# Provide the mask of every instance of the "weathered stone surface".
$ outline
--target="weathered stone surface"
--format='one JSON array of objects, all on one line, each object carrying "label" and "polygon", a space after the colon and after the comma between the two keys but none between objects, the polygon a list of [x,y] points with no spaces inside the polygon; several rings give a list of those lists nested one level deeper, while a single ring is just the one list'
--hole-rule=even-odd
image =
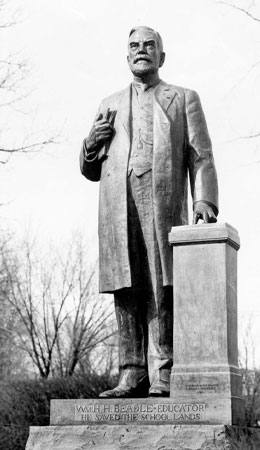
[{"label": "weathered stone surface", "polygon": [[[213,399],[207,398],[202,401],[192,402],[186,401],[182,402],[174,401],[174,399],[162,398],[155,399],[149,398],[145,399],[109,399],[103,400],[99,399],[61,400],[51,400],[51,406],[50,425],[73,425],[100,424],[104,423],[109,424],[180,424],[207,424],[211,423],[220,424],[229,419],[229,415],[225,415],[227,403],[227,399]],[[231,409],[231,404],[229,404],[229,412]],[[222,422],[218,418],[222,416]]]},{"label": "weathered stone surface", "polygon": [[260,450],[260,430],[235,427],[221,425],[217,426],[209,425],[136,425],[95,425],[85,426],[61,426],[39,427],[31,427],[29,439],[27,443],[26,450],[123,450]]},{"label": "weathered stone surface", "polygon": [[203,225],[173,227],[168,239],[173,246],[174,312],[174,331],[173,346],[174,361],[171,377],[171,397],[177,402],[193,402],[204,401],[216,406],[215,413],[212,423],[221,423],[237,425],[244,425],[244,406],[241,398],[242,392],[241,376],[238,367],[237,325],[237,252],[240,243],[237,231],[228,224],[201,224]]}]

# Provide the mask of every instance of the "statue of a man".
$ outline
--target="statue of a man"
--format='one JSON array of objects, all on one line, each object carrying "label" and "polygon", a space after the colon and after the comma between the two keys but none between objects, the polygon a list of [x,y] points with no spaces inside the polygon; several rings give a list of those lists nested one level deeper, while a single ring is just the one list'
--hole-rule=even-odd
[{"label": "statue of a man", "polygon": [[188,224],[187,199],[187,178],[189,173],[194,212],[193,221],[215,222],[218,211],[218,196],[217,179],[207,127],[199,98],[196,92],[166,83],[159,78],[159,69],[166,59],[160,34],[149,27],[140,26],[131,30],[128,43],[128,63],[133,76],[131,85],[103,100],[89,135],[83,142],[80,159],[82,174],[91,181],[100,181],[99,236],[100,292],[114,294],[116,315],[118,324],[120,377],[118,387],[100,394],[100,398],[112,398],[158,396],[169,396],[170,386],[170,374],[173,358],[173,289],[172,252],[168,242],[168,234],[173,226]]}]

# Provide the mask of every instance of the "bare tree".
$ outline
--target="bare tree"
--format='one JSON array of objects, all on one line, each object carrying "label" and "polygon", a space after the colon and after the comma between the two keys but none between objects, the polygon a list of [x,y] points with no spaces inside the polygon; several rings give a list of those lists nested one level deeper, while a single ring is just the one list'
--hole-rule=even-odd
[{"label": "bare tree", "polygon": [[240,12],[241,12],[247,16],[252,20],[258,22],[260,22],[260,17],[259,17],[250,11],[251,9],[255,8],[256,5],[254,1],[249,3],[248,7],[246,8],[241,7],[238,5],[234,3],[231,3],[223,1],[218,1],[218,3],[226,5]]},{"label": "bare tree", "polygon": [[[237,14],[242,14],[246,17],[253,23],[259,24],[259,36],[260,34],[260,15],[259,4],[254,0],[248,1],[246,6],[244,6],[245,2],[231,2],[222,0],[218,0],[217,3],[226,6],[224,7],[232,8]],[[260,131],[257,129],[256,131],[247,133],[248,134],[243,135],[231,140],[230,143],[238,140],[249,139],[256,139],[260,137]],[[260,63],[260,59],[252,64],[247,70],[247,72],[242,79],[244,79],[257,69]]]},{"label": "bare tree", "polygon": [[[28,76],[29,72],[28,62],[17,53],[13,54],[5,53],[1,50],[0,59],[0,107],[3,118],[7,113],[10,114],[10,110],[13,111],[13,114],[20,113],[19,108],[22,102],[28,97],[30,93],[25,87],[25,81]],[[0,164],[6,164],[10,159],[12,155],[19,153],[29,153],[40,149],[49,144],[54,144],[58,142],[57,133],[45,133],[45,139],[40,138],[33,140],[32,138],[20,136],[18,145],[10,143],[10,138],[8,143],[5,142],[5,130],[3,120],[1,120],[0,135],[1,139],[0,144]],[[4,40],[6,34],[9,29],[15,26],[20,19],[18,12],[11,12],[10,4],[5,0],[0,0],[0,40]]]},{"label": "bare tree", "polygon": [[115,333],[113,313],[109,307],[106,300],[101,301],[94,293],[93,285],[92,285],[96,269],[89,270],[84,255],[82,242],[79,238],[73,242],[65,255],[49,254],[44,257],[37,252],[35,244],[24,243],[22,250],[15,253],[2,254],[2,263],[5,275],[5,282],[2,286],[5,297],[19,318],[20,328],[16,330],[19,346],[29,356],[41,377],[48,378],[50,374],[59,374],[63,376],[72,375],[81,361],[88,357],[92,351],[102,344],[108,341]]},{"label": "bare tree", "polygon": [[255,338],[252,331],[252,320],[250,319],[248,323],[244,334],[243,339],[242,349],[240,357],[240,364],[242,373],[243,387],[243,396],[245,400],[246,412],[246,422],[247,426],[260,426],[260,370],[256,363],[255,358]]},{"label": "bare tree", "polygon": [[[19,362],[20,355],[15,346],[16,334],[16,330],[19,325],[19,319],[15,313],[14,308],[9,303],[6,296],[6,280],[5,271],[1,263],[0,265],[0,362],[1,360],[0,369],[0,380],[8,378],[15,372],[17,373],[21,369],[21,365]],[[2,255],[8,253],[8,245],[10,237],[5,237],[0,244],[0,254]]]},{"label": "bare tree", "polygon": [[53,350],[59,329],[62,325],[62,320],[60,317],[64,301],[64,297],[60,302],[57,313],[52,312],[53,320],[49,318],[50,309],[55,307],[51,304],[46,308],[49,291],[50,281],[46,277],[41,281],[37,272],[39,266],[38,262],[32,255],[32,249],[27,242],[22,251],[18,255],[11,254],[7,259],[4,254],[3,263],[6,279],[5,291],[8,302],[15,311],[21,322],[21,327],[17,331],[20,348],[27,352],[38,370],[41,377],[48,378],[51,367]]},{"label": "bare tree", "polygon": [[19,360],[19,354],[16,348],[15,342],[16,340],[16,330],[19,325],[19,320],[15,313],[15,312],[6,299],[3,296],[0,303],[0,362],[1,360],[0,369],[0,380],[6,379],[10,377],[13,373],[18,372],[21,366],[17,364]]},{"label": "bare tree", "polygon": [[86,261],[86,250],[84,247],[82,237],[79,235],[74,238],[74,243],[70,250],[69,255],[70,266],[67,272],[67,267],[63,267],[63,272],[68,278],[68,272],[73,275],[73,288],[70,293],[70,305],[71,311],[67,318],[64,329],[58,334],[56,353],[57,361],[56,366],[62,376],[69,376],[73,374],[76,369],[90,363],[91,356],[95,351],[95,358],[97,358],[97,352],[101,352],[104,359],[104,347],[114,348],[115,326],[114,312],[110,300],[105,296],[97,296],[97,263],[90,270]]}]

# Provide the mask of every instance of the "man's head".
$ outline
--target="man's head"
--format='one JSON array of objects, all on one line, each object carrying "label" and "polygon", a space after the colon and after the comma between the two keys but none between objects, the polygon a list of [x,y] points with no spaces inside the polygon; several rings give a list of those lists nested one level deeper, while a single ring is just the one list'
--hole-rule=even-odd
[{"label": "man's head", "polygon": [[130,69],[135,76],[140,77],[157,73],[159,69],[163,64],[165,59],[165,54],[163,51],[163,45],[161,37],[157,31],[145,26],[141,26],[134,28],[130,31],[128,45],[128,56],[127,58]]}]

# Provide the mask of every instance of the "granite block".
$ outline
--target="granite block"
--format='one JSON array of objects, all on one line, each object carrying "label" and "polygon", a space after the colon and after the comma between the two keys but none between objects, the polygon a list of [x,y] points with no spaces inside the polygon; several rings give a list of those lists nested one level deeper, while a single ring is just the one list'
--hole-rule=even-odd
[{"label": "granite block", "polygon": [[219,425],[215,426],[211,425],[130,425],[95,425],[73,426],[30,427],[30,435],[25,450],[143,450],[260,450],[260,430],[258,429]]},{"label": "granite block", "polygon": [[209,405],[215,404],[215,417],[211,417],[212,423],[224,423],[228,425],[245,425],[244,403],[242,399],[242,379],[238,365],[237,322],[237,251],[241,245],[237,231],[228,224],[215,224],[173,227],[168,239],[173,247],[173,286],[174,308],[173,343],[173,365],[171,375],[170,396],[177,402],[189,402],[208,401]]}]

